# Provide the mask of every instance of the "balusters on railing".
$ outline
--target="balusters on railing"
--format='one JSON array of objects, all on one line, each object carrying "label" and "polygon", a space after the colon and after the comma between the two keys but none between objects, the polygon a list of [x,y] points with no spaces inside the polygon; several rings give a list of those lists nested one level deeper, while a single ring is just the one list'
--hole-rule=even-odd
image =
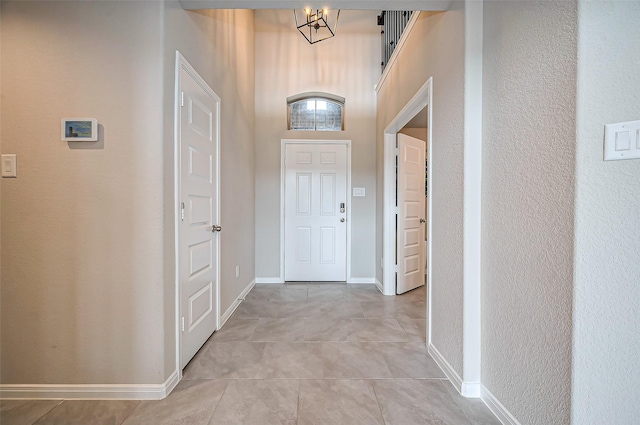
[{"label": "balusters on railing", "polygon": [[383,72],[396,47],[410,19],[413,12],[411,11],[382,11],[378,18],[378,25],[382,27],[381,32],[381,38],[382,70]]}]

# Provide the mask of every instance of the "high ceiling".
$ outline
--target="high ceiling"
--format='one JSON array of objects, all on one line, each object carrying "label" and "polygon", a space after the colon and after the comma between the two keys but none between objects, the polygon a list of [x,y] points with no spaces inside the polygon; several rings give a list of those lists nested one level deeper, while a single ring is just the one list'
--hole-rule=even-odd
[{"label": "high ceiling", "polygon": [[[341,10],[338,25],[337,35],[348,33],[356,33],[361,34],[365,33],[380,34],[380,28],[377,24],[376,16],[381,12],[370,10]],[[256,11],[256,19],[260,21],[256,23],[256,28],[262,31],[276,31],[283,28],[295,30],[295,23],[292,9],[284,10],[262,10]],[[333,27],[336,10],[329,9],[329,24]],[[297,17],[301,20],[304,16],[301,12]]]},{"label": "high ceiling", "polygon": [[443,10],[448,10],[452,0],[324,0],[320,3],[316,4],[312,1],[301,0],[180,0],[180,2],[185,9],[301,9],[305,7],[311,7],[350,10],[430,10],[434,11]]}]

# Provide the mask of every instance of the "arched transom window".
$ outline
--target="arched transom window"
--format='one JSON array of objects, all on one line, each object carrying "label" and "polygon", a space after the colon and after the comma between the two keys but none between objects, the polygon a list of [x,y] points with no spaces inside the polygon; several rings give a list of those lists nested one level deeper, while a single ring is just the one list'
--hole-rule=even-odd
[{"label": "arched transom window", "polygon": [[304,93],[287,98],[288,112],[288,130],[325,131],[340,131],[344,130],[344,111],[345,99],[341,97],[327,93],[314,92]]}]

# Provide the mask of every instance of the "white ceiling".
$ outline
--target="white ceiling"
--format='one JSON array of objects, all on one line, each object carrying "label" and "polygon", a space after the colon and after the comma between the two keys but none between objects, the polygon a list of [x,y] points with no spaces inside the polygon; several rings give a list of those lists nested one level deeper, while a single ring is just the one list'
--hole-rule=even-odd
[{"label": "white ceiling", "polygon": [[431,10],[448,10],[452,0],[325,0],[315,5],[313,1],[305,0],[191,0],[179,0],[184,9],[302,9],[305,7],[310,7],[349,10]]}]

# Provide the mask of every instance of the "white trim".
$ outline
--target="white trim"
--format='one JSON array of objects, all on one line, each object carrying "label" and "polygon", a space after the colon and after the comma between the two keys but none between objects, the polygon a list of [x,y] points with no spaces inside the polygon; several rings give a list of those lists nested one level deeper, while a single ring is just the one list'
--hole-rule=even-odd
[{"label": "white trim", "polygon": [[218,330],[222,328],[226,322],[231,316],[247,295],[256,284],[256,278],[248,284],[238,297],[232,304],[225,312],[220,319]]},{"label": "white trim", "polygon": [[480,398],[491,411],[498,419],[503,425],[522,425],[502,404],[484,385],[481,385],[480,392]]},{"label": "white trim", "polygon": [[59,385],[55,384],[33,385],[0,385],[0,399],[59,399],[92,400],[104,399],[109,400],[159,400],[168,396],[180,380],[180,372],[176,369],[163,384],[75,384]]},{"label": "white trim", "polygon": [[396,184],[395,177],[396,139],[397,130],[392,133],[384,133],[383,182],[383,268],[382,277],[383,293],[386,295],[396,295],[396,266],[395,262],[396,254],[396,248],[395,244],[396,238],[396,222],[395,216],[396,212],[395,203]]},{"label": "white trim", "polygon": [[284,270],[285,264],[285,246],[284,242],[285,226],[285,219],[284,215],[285,207],[285,157],[287,144],[302,144],[306,143],[321,144],[337,144],[346,145],[347,149],[346,191],[347,217],[346,267],[346,281],[349,283],[351,274],[351,203],[351,140],[334,140],[300,139],[281,139],[281,172],[280,205],[280,278],[283,283],[286,276]]},{"label": "white trim", "polygon": [[379,291],[384,295],[384,292],[382,283],[376,279],[375,278],[375,282],[374,282]]},{"label": "white trim", "polygon": [[436,349],[434,345],[430,343],[428,346],[428,351],[435,361],[445,374],[453,386],[461,395],[467,398],[479,398],[481,395],[481,382],[471,382],[463,381],[460,376],[440,352]]},{"label": "white trim", "polygon": [[384,295],[396,295],[396,267],[395,263],[396,253],[396,209],[395,205],[396,183],[396,133],[428,105],[428,131],[427,156],[429,163],[428,193],[427,202],[427,236],[427,262],[426,266],[427,278],[427,301],[428,305],[427,330],[427,343],[431,344],[432,326],[432,268],[433,249],[432,245],[433,205],[433,172],[434,166],[432,129],[433,99],[433,77],[429,78],[389,124],[384,131],[383,161],[383,274],[382,291]]},{"label": "white trim", "polygon": [[442,354],[437,350],[433,344],[429,343],[428,346],[428,351],[429,353],[437,364],[442,370],[456,390],[462,394],[462,379],[455,370],[448,362]]},{"label": "white trim", "polygon": [[260,278],[256,277],[255,282],[258,284],[280,284],[284,283],[283,279],[279,277],[267,278]]},{"label": "white trim", "polygon": [[[395,209],[396,179],[395,172],[396,138],[397,132],[403,128],[407,123],[428,105],[428,158],[429,164],[428,197],[427,201],[428,205],[427,234],[432,235],[433,184],[432,113],[432,78],[430,77],[389,124],[384,131],[384,154],[383,161],[384,165],[383,182],[383,295],[395,295],[396,273],[395,261],[396,255],[396,226]],[[432,266],[432,239],[430,236],[427,241],[427,301],[429,302],[427,328],[427,337],[430,342],[431,328],[431,296],[432,288],[431,284]]]},{"label": "white trim", "polygon": [[375,284],[377,280],[373,277],[369,278],[360,277],[362,278],[356,278],[352,277],[346,282],[349,284],[355,284],[353,285],[362,284]]},{"label": "white trim", "polygon": [[397,59],[413,28],[418,19],[421,12],[417,10],[414,11],[403,32],[400,39],[397,44],[378,82],[375,87],[376,94],[378,92],[386,80],[387,77],[390,72],[390,70]]},{"label": "white trim", "polygon": [[345,103],[345,98],[331,93],[325,92],[314,91],[310,92],[301,93],[287,97],[287,104],[295,103],[302,100],[318,98],[329,100],[341,104],[343,107]]},{"label": "white trim", "polygon": [[481,382],[471,382],[463,381],[462,383],[461,392],[460,390],[461,395],[467,398],[480,398],[481,390]]},{"label": "white trim", "polygon": [[[481,217],[482,205],[481,201],[482,183],[482,92],[483,1],[467,0],[465,4],[465,73],[464,96],[464,146],[463,199],[463,355],[462,375],[464,380],[480,383],[481,379]],[[475,397],[479,396],[480,391],[478,387],[474,391]]]},{"label": "white trim", "polygon": [[[216,213],[219,220],[221,216],[220,205],[221,189],[220,178],[220,123],[221,99],[187,61],[178,50],[176,50],[174,114],[174,199],[175,207],[174,211],[175,243],[174,251],[175,255],[175,300],[176,366],[181,379],[181,343],[182,335],[180,323],[181,319],[181,312],[179,274],[179,248],[180,202],[180,112],[181,105],[180,86],[180,69],[184,69],[217,104],[216,118],[217,122],[216,129],[216,183],[217,209]],[[221,253],[220,251],[222,235],[218,234],[216,241],[216,298],[217,308],[216,329],[219,329],[221,321],[220,310],[220,283],[221,277],[220,264]]]}]

